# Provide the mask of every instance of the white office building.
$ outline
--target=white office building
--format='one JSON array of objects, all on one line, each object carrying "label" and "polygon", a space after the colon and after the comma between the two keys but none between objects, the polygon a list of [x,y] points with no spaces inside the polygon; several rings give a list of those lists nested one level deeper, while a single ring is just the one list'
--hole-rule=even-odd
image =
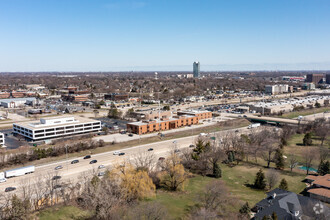
[{"label": "white office building", "polygon": [[200,78],[200,63],[197,61],[196,60],[193,64],[193,74],[194,78]]},{"label": "white office building", "polygon": [[2,133],[0,133],[0,147],[3,147],[5,144],[5,135]]},{"label": "white office building", "polygon": [[276,94],[287,93],[288,91],[288,85],[286,84],[281,85],[281,84],[279,85],[266,85],[265,88],[265,93],[272,94]]},{"label": "white office building", "polygon": [[66,136],[70,136],[78,134],[84,134],[94,132],[99,132],[101,129],[101,122],[99,121],[81,117],[71,116],[73,117],[59,117],[39,119],[41,120],[39,121],[26,122],[16,123],[13,124],[13,132],[23,136],[30,140],[35,141],[44,140]]},{"label": "white office building", "polygon": [[18,98],[4,99],[0,99],[0,105],[4,107],[5,108],[16,108],[21,107],[27,105],[29,105],[34,106],[36,103],[36,98],[32,97],[33,98]]}]

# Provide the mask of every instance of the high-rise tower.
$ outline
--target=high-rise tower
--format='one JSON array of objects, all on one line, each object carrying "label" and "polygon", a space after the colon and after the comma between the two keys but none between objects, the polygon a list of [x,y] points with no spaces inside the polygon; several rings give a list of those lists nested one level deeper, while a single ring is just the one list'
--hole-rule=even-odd
[{"label": "high-rise tower", "polygon": [[200,78],[200,63],[197,61],[196,60],[193,64],[193,72],[194,78]]}]

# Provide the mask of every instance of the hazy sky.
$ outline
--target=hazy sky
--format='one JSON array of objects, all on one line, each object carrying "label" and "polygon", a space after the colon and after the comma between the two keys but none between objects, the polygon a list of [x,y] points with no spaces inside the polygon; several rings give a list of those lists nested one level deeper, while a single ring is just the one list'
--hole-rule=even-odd
[{"label": "hazy sky", "polygon": [[0,71],[97,71],[140,70],[191,70],[193,61],[197,60],[201,61],[201,70],[288,69],[330,69],[330,0],[159,0],[17,0],[0,0]]}]

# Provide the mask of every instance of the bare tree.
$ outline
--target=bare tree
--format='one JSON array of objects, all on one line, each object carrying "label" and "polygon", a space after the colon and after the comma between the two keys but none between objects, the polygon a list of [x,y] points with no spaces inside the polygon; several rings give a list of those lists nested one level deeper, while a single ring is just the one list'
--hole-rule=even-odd
[{"label": "bare tree", "polygon": [[292,154],[290,154],[288,158],[288,159],[289,164],[290,168],[291,173],[294,167],[295,168],[298,162],[296,155]]},{"label": "bare tree", "polygon": [[140,169],[145,170],[148,172],[149,172],[154,169],[156,159],[154,153],[152,152],[139,152],[134,158],[131,163],[137,168],[135,169]]},{"label": "bare tree", "polygon": [[306,173],[308,176],[309,172],[309,171],[312,166],[313,161],[316,159],[316,154],[315,150],[310,147],[305,147],[307,148],[303,151],[303,155],[304,165],[306,169]]},{"label": "bare tree", "polygon": [[266,177],[268,185],[270,190],[278,183],[280,177],[278,172],[272,169],[269,169],[266,174]]},{"label": "bare tree", "polygon": [[146,220],[163,220],[168,219],[168,213],[165,207],[160,204],[161,203],[155,202],[144,202],[144,203],[136,205],[135,207],[129,209],[128,218],[128,219]]}]

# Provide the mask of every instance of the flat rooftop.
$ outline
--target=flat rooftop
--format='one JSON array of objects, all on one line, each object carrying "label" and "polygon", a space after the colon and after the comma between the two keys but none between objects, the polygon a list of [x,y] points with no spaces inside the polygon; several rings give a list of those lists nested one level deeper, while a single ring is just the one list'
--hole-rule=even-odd
[{"label": "flat rooftop", "polygon": [[182,110],[176,112],[178,112],[188,114],[195,114],[206,113],[210,113],[210,111],[202,110],[183,110],[181,111]]},{"label": "flat rooftop", "polygon": [[163,122],[174,121],[184,118],[192,118],[195,116],[187,115],[182,115],[177,118],[176,117],[172,117],[165,119],[162,120],[156,119],[149,121],[148,122],[148,123],[144,121],[140,121],[136,122],[128,123],[130,125],[134,125],[138,126],[151,124],[155,124]]},{"label": "flat rooftop", "polygon": [[[13,124],[29,129],[33,130],[40,129],[55,127],[70,125],[82,123],[86,123],[91,122],[91,123],[100,121],[92,119],[82,117],[74,116],[63,116],[61,117],[57,117],[41,118],[40,120],[14,123]],[[69,119],[73,119],[72,121]],[[54,123],[57,122],[59,123]]]}]

